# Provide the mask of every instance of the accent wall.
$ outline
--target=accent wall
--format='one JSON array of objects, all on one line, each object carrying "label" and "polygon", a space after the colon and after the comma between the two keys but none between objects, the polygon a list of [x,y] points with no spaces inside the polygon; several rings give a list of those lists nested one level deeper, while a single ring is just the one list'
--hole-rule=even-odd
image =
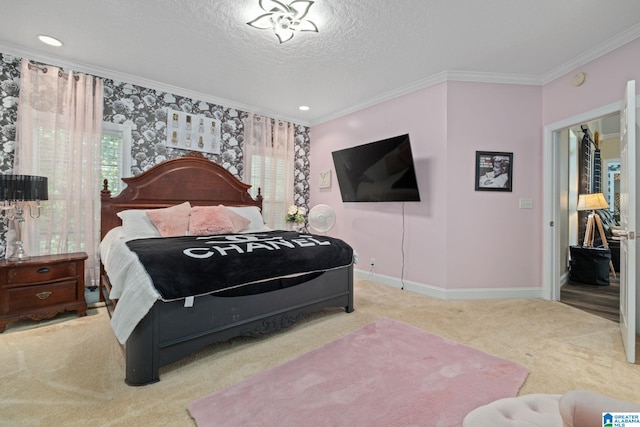
[{"label": "accent wall", "polygon": [[[221,165],[242,180],[243,160],[243,153],[242,149],[244,128],[243,119],[247,116],[247,112],[219,105],[121,81],[104,78],[104,121],[131,126],[132,131],[131,174],[136,175],[166,160],[184,155],[187,151],[166,146],[166,125],[167,109],[173,109],[219,119],[221,123],[221,155],[205,154],[207,158]],[[19,95],[21,57],[0,53],[0,148],[0,172],[6,173],[12,170],[16,140],[16,129]],[[297,205],[308,207],[309,152],[310,148],[308,126],[294,124],[295,152],[294,177],[294,201]],[[0,258],[4,256],[5,243],[4,239],[5,229],[4,225],[0,223]]]}]

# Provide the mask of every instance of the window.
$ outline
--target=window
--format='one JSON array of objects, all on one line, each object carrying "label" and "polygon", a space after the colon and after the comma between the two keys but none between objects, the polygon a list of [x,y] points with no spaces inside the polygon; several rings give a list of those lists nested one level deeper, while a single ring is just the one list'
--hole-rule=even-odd
[{"label": "window", "polygon": [[[44,176],[57,176],[62,183],[57,189],[50,193],[38,225],[48,223],[49,238],[40,240],[40,253],[58,253],[58,248],[63,248],[67,251],[82,251],[87,249],[83,246],[77,244],[78,239],[69,238],[77,232],[74,222],[66,229],[60,226],[68,223],[66,212],[68,206],[64,203],[65,195],[59,193],[59,188],[71,188],[63,180],[67,178],[64,174],[55,174],[55,169],[68,163],[64,157],[56,158],[57,153],[60,157],[64,152],[41,150],[39,156],[41,163],[41,171]],[[124,187],[121,177],[131,176],[131,129],[126,126],[104,122],[101,149],[101,183],[107,178],[112,195],[118,195]],[[56,138],[54,132],[39,126],[37,138],[41,143],[41,147],[47,147],[55,144]],[[65,131],[59,130],[57,140],[65,141]],[[95,196],[96,203],[99,211],[99,198]]]},{"label": "window", "polygon": [[[270,213],[265,215],[266,219],[270,219],[270,226],[277,228],[282,228],[285,224],[285,217],[288,207],[288,197],[286,185],[286,172],[288,166],[284,158],[279,158],[252,154],[251,169],[252,196],[257,196],[257,189],[260,188],[262,194],[268,194],[269,196],[263,200],[263,211]],[[271,171],[267,175],[263,171]]]},{"label": "window", "polygon": [[120,178],[131,176],[131,128],[123,125],[104,122],[101,151],[101,169],[102,175],[101,180],[107,179],[112,196],[118,195],[123,190],[125,185]]},{"label": "window", "polygon": [[262,214],[266,224],[273,228],[283,228],[288,207],[293,203],[294,163],[294,148],[293,125],[287,122],[279,121],[250,113],[245,120],[243,153],[244,157],[244,163],[243,180],[252,185],[253,196],[258,188],[262,189],[263,201]]}]

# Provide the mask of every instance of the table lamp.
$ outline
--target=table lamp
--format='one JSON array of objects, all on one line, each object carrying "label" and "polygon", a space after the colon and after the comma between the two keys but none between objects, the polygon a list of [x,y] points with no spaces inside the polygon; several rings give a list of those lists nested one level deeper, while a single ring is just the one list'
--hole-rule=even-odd
[{"label": "table lamp", "polygon": [[[598,225],[600,230],[602,227],[600,217],[595,212],[595,210],[602,209],[607,209],[608,205],[602,193],[594,193],[592,194],[580,194],[578,199],[577,210],[580,211],[591,211],[588,217],[586,232],[585,233],[584,246],[588,246],[592,247],[595,235],[595,229]],[[604,243],[604,233],[600,232]]]},{"label": "table lamp", "polygon": [[[608,243],[600,217],[594,210],[607,209],[608,205],[603,194],[601,193],[594,193],[590,194],[580,194],[578,198],[577,211],[591,211],[588,217],[583,246],[593,247],[596,228],[597,227],[599,233],[604,247],[609,248]],[[615,278],[615,271],[612,263],[610,260],[610,268]]]},{"label": "table lamp", "polygon": [[30,258],[26,253],[23,246],[22,236],[25,206],[28,206],[31,218],[37,218],[40,216],[41,200],[48,200],[48,180],[46,177],[29,175],[0,175],[0,208],[2,220],[6,222],[13,221],[17,221],[18,225],[16,228],[16,239],[13,253],[7,258],[11,261],[23,261]]}]

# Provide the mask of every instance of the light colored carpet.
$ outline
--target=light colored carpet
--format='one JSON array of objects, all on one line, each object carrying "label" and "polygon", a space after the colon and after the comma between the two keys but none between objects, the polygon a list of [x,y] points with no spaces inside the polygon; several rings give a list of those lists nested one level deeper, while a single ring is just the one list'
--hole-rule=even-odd
[{"label": "light colored carpet", "polygon": [[90,310],[89,316],[82,318],[71,315],[57,318],[52,322],[21,322],[9,325],[0,338],[0,426],[193,426],[194,422],[187,411],[188,404],[199,398],[289,360],[358,329],[382,316],[398,320],[525,366],[530,372],[519,394],[562,393],[571,389],[584,388],[640,404],[640,392],[637,386],[640,366],[626,363],[618,324],[560,303],[535,299],[517,300],[444,301],[358,279],[356,283],[355,312],[348,314],[341,310],[328,310],[308,316],[290,329],[258,339],[240,338],[212,346],[176,364],[160,369],[160,382],[145,387],[129,387],[124,382],[124,361],[122,350],[113,335],[105,308]]},{"label": "light colored carpet", "polygon": [[499,399],[516,396],[528,373],[525,367],[389,318],[381,318],[343,337],[323,345],[296,358],[197,400],[189,405],[189,412],[200,427],[274,426],[283,427],[296,427],[308,425],[311,419],[316,427],[394,427],[423,426],[427,423],[443,427],[458,427],[471,410]]}]

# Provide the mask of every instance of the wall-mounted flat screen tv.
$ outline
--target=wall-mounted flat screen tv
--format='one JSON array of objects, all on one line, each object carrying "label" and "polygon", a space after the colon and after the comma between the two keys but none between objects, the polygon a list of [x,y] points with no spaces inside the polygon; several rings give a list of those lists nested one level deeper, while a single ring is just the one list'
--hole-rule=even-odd
[{"label": "wall-mounted flat screen tv", "polygon": [[381,202],[404,201],[420,201],[420,197],[417,182],[409,134],[398,136],[332,152],[335,170],[343,202]]}]

